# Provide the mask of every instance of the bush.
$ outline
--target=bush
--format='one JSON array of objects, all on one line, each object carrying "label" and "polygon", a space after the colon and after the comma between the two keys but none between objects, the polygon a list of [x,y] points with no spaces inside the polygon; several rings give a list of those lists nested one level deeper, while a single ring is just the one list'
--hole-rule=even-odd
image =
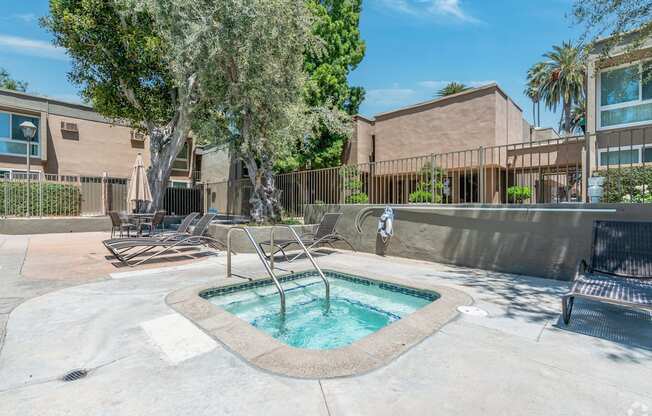
[{"label": "bush", "polygon": [[626,168],[603,170],[595,172],[594,175],[605,177],[605,181],[603,186],[604,192],[602,201],[610,203],[627,202],[652,202],[652,197],[649,190],[652,189],[652,167],[632,167]]},{"label": "bush", "polygon": [[415,191],[409,194],[409,199],[408,197],[410,203],[441,203],[442,199],[440,194],[434,193],[427,190],[428,186],[424,183],[419,183]]},{"label": "bush", "polygon": [[345,202],[348,204],[363,204],[368,203],[369,198],[368,197],[366,193],[356,193],[349,195],[345,198]]},{"label": "bush", "polygon": [[517,203],[521,204],[527,199],[531,198],[532,192],[529,187],[521,186],[512,186],[507,189],[508,202],[513,203]]},{"label": "bush", "polygon": [[[76,216],[80,215],[81,209],[81,191],[76,185],[55,183],[41,183],[35,182],[30,184],[30,215],[58,216]],[[27,182],[20,182],[0,181],[0,215],[6,215],[27,216]]]}]

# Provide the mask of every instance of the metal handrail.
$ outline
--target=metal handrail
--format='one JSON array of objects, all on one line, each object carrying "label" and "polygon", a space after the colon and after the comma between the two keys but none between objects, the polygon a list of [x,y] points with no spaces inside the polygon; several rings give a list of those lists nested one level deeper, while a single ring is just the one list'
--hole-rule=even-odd
[{"label": "metal handrail", "polygon": [[270,260],[271,270],[275,269],[274,268],[274,233],[277,228],[287,228],[295,239],[314,267],[317,271],[323,281],[325,285],[326,293],[326,298],[328,302],[330,299],[330,285],[328,281],[320,268],[317,264],[312,256],[296,232],[291,226],[287,225],[272,225],[270,233],[270,243],[271,247]]},{"label": "metal handrail", "polygon": [[274,283],[280,296],[281,310],[281,315],[284,316],[286,308],[285,299],[285,293],[272,269],[270,267],[267,261],[247,227],[237,226],[230,228],[227,234],[227,277],[232,277],[231,268],[231,236],[234,231],[239,230],[244,232],[254,247],[257,254]]}]

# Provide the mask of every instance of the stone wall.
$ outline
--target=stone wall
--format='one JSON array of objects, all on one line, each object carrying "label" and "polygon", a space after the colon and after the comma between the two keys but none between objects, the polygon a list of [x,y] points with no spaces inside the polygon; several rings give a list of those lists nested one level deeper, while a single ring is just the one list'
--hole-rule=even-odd
[{"label": "stone wall", "polygon": [[[652,205],[626,204],[551,204],[531,206],[491,206],[487,205],[431,206],[424,209],[416,205],[404,205],[395,212],[394,235],[386,246],[377,235],[377,220],[384,207],[368,205],[310,205],[306,207],[305,223],[317,223],[324,212],[344,212],[337,230],[353,243],[358,250],[371,253],[410,258],[511,273],[530,275],[562,280],[572,280],[577,261],[590,255],[592,221],[601,219],[636,220],[652,220]],[[358,234],[353,221],[360,210],[368,207],[377,207],[371,214],[362,220],[362,234]]]}]

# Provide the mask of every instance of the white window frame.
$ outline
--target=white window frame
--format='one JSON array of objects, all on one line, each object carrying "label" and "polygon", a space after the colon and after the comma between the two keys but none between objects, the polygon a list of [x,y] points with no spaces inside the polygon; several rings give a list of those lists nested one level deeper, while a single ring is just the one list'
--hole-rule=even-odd
[{"label": "white window frame", "polygon": [[[606,168],[610,166],[635,166],[652,165],[652,161],[648,162],[643,161],[644,152],[643,150],[647,148],[652,149],[652,143],[645,145],[641,144],[637,145],[627,145],[618,147],[600,148],[598,150],[598,168],[602,167]],[[610,153],[614,153],[620,151],[629,151],[631,150],[636,150],[638,153],[638,157],[639,161],[631,163],[612,164],[602,165],[602,154]]]},{"label": "white window frame", "polygon": [[[5,168],[1,167],[0,166],[0,171],[10,172],[9,173],[9,177],[3,179],[8,179],[10,180],[17,179],[15,174],[24,175],[26,174],[26,169]],[[42,171],[36,170],[30,170],[31,181],[32,180],[40,180],[43,173]],[[0,177],[1,180],[3,178],[1,177]]]},{"label": "white window frame", "polygon": [[[602,69],[598,75],[596,88],[597,110],[598,108],[597,119],[598,130],[608,130],[626,127],[632,127],[648,125],[652,124],[652,120],[643,121],[606,126],[602,126],[602,111],[606,111],[623,108],[634,107],[645,104],[652,104],[652,99],[642,100],[642,87],[643,89],[642,75],[643,65],[646,63],[652,62],[652,60],[640,60],[632,62]],[[609,72],[618,69],[634,66],[638,66],[641,79],[639,79],[639,84],[638,99],[621,103],[609,105],[602,105],[601,95],[602,93],[602,73]]]},{"label": "white window frame", "polygon": [[[186,189],[191,188],[191,183],[190,181],[180,180],[173,180],[171,179],[169,183],[169,188]],[[183,184],[186,186],[183,188],[179,187],[175,187],[174,184]]]},{"label": "white window frame", "polygon": [[[12,119],[13,115],[25,117],[29,117],[34,119],[40,119],[40,117],[34,115],[11,111],[0,110],[0,113],[7,114],[9,115],[9,137],[4,137],[0,136],[0,142],[11,143],[18,143],[27,145],[27,141],[23,140],[14,140],[12,137],[12,132],[13,124]],[[38,137],[38,142],[30,141],[30,146],[36,146],[37,150],[37,154],[32,156],[30,148],[30,158],[42,159],[41,154],[41,137]],[[0,151],[0,155],[3,155],[15,157],[26,157],[25,153],[21,154],[5,152]],[[40,131],[42,127],[39,120],[39,124],[37,132],[40,136]]]}]

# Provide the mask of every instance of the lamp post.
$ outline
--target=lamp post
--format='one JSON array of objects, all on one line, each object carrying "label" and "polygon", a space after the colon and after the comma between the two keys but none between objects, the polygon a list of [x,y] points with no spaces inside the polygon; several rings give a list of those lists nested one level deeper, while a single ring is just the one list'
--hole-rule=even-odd
[{"label": "lamp post", "polygon": [[27,142],[26,160],[27,170],[27,215],[29,218],[30,214],[30,172],[31,168],[30,164],[31,154],[31,139],[35,136],[37,128],[33,123],[28,121],[25,121],[19,125],[25,138]]}]

